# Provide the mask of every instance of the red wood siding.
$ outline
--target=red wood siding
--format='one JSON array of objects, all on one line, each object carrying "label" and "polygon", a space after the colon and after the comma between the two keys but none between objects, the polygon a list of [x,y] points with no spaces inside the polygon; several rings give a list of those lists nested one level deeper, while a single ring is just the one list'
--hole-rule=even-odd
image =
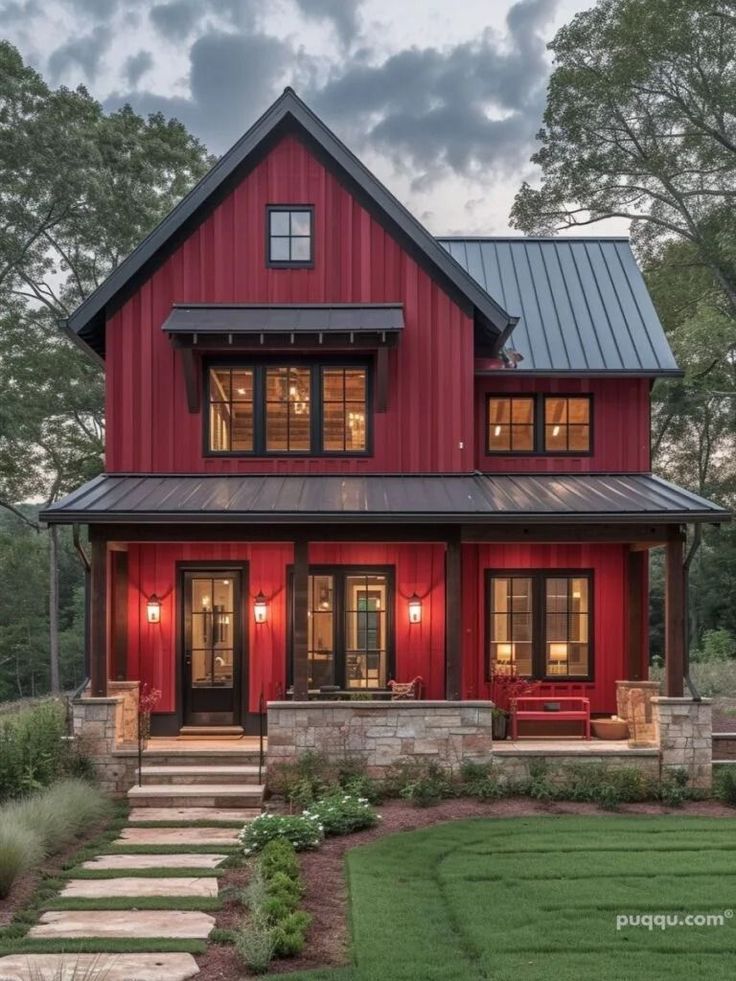
[{"label": "red wood siding", "polygon": [[[647,472],[650,468],[649,380],[640,378],[524,378],[518,373],[509,372],[509,377],[480,377],[476,379],[476,468],[485,472]],[[513,394],[545,393],[552,394],[591,394],[593,417],[593,454],[581,457],[536,455],[524,456],[487,454],[486,402],[489,394]]]},{"label": "red wood siding", "polygon": [[[283,139],[188,238],[174,252],[110,320],[107,329],[107,404],[106,471],[111,472],[469,472],[473,467],[473,322],[293,136]],[[202,453],[202,417],[188,413],[182,374],[170,343],[160,329],[173,303],[402,302],[407,324],[398,348],[390,352],[389,411],[375,416],[374,457],[353,459],[205,458]],[[265,210],[268,203],[312,203],[315,208],[315,261],[313,269],[268,269],[265,264]]]},{"label": "red wood siding", "polygon": [[463,690],[465,699],[490,697],[490,687],[486,681],[486,641],[485,630],[486,604],[484,574],[486,569],[592,569],[594,578],[593,607],[594,680],[590,682],[562,682],[546,683],[540,687],[540,695],[582,695],[590,698],[592,712],[615,713],[615,681],[625,678],[626,594],[625,586],[627,546],[614,545],[543,545],[512,544],[498,545],[464,546],[463,555],[465,578],[463,603],[465,632]]},{"label": "red wood siding", "polygon": [[[262,590],[269,600],[268,621],[262,625],[255,624],[249,602],[243,612],[248,633],[249,679],[249,711],[256,712],[261,690],[268,700],[282,695],[285,687],[287,615],[286,571],[293,558],[292,544],[196,544],[188,545],[158,543],[129,545],[129,628],[128,679],[144,681],[163,692],[158,712],[173,712],[176,707],[176,628],[177,602],[176,563],[182,561],[216,565],[219,559],[249,562],[249,589],[251,597]],[[444,545],[345,545],[315,544],[309,547],[311,564],[394,565],[396,589],[395,614],[396,678],[409,681],[418,674],[424,679],[427,698],[444,697]],[[421,624],[408,624],[408,598],[415,592],[423,598],[423,614]],[[146,617],[146,600],[153,592],[162,599],[161,623],[149,624]]]}]

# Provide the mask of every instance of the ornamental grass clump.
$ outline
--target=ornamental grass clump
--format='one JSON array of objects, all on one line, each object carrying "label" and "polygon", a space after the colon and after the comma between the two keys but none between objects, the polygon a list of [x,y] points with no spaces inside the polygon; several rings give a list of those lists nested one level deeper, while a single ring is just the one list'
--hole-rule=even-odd
[{"label": "ornamental grass clump", "polygon": [[344,793],[338,791],[324,797],[313,804],[304,812],[304,816],[316,821],[323,827],[325,836],[345,835],[376,826],[380,818],[367,798]]},{"label": "ornamental grass clump", "polygon": [[278,839],[283,839],[291,843],[296,851],[310,850],[318,848],[324,837],[324,829],[318,818],[304,815],[277,815],[265,813],[259,816],[245,826],[237,836],[246,856],[260,852],[268,842]]}]

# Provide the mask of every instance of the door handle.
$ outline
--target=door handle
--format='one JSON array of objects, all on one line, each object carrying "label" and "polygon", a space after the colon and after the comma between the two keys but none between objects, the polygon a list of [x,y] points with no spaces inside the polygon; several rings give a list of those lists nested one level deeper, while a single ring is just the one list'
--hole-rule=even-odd
[{"label": "door handle", "polygon": [[187,666],[191,665],[191,661],[192,659],[191,655],[191,651],[186,651],[185,656],[185,663]]}]

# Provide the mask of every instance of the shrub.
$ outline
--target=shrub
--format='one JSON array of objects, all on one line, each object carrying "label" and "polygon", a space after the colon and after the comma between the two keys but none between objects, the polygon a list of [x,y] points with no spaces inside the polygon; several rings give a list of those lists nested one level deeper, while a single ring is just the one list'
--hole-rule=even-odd
[{"label": "shrub", "polygon": [[432,806],[441,800],[455,796],[456,790],[450,774],[435,762],[421,766],[415,778],[409,780],[399,792],[400,797],[411,802],[420,807]]},{"label": "shrub", "polygon": [[282,872],[292,879],[299,876],[299,865],[294,848],[289,841],[283,838],[273,838],[264,845],[259,860],[259,866],[265,876],[273,878],[278,872]]},{"label": "shrub", "polygon": [[72,743],[66,737],[66,709],[61,701],[45,701],[30,707],[24,707],[12,715],[3,718],[0,728],[0,800],[7,800],[44,788],[59,778],[75,771],[77,764],[77,755]]},{"label": "shrub", "polygon": [[44,856],[44,849],[38,836],[31,829],[13,822],[5,821],[0,818],[0,898],[6,898],[16,878],[23,873],[41,862]]},{"label": "shrub", "polygon": [[339,792],[328,795],[318,801],[303,814],[321,825],[326,836],[343,835],[352,833],[375,826],[380,819],[370,802],[365,798]]},{"label": "shrub", "polygon": [[294,763],[284,763],[274,767],[269,775],[269,784],[273,793],[300,807],[305,807],[329,791],[330,785],[336,782],[335,770],[324,755],[316,752],[306,752]]},{"label": "shrub", "polygon": [[715,796],[732,806],[736,806],[736,767],[728,766],[723,768],[720,773],[717,772],[715,791]]},{"label": "shrub", "polygon": [[501,782],[492,771],[492,764],[482,764],[470,762],[465,762],[461,769],[461,792],[469,796],[482,800],[495,800],[508,795],[510,786],[507,782]]},{"label": "shrub", "polygon": [[274,953],[280,957],[288,957],[295,956],[301,952],[304,946],[306,938],[306,933],[311,923],[311,916],[305,911],[293,911],[279,921],[272,930],[272,936],[274,943]]},{"label": "shrub", "polygon": [[290,815],[282,816],[265,813],[259,816],[245,826],[239,834],[238,839],[243,846],[245,855],[250,855],[261,850],[271,840],[281,838],[291,843],[296,851],[318,848],[324,836],[322,826],[317,820],[300,815]]},{"label": "shrub", "polygon": [[236,953],[248,970],[256,974],[265,973],[275,953],[275,941],[272,930],[256,921],[242,926],[235,931],[234,942]]},{"label": "shrub", "polygon": [[721,628],[705,631],[702,638],[701,646],[691,653],[691,660],[695,662],[726,662],[732,660],[736,657],[736,640],[729,630]]}]

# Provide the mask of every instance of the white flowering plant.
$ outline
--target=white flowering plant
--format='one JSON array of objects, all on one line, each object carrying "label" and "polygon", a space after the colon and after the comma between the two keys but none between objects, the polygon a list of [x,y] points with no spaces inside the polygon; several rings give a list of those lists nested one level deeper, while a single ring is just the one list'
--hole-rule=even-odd
[{"label": "white flowering plant", "polygon": [[343,835],[374,827],[380,819],[375,809],[367,798],[349,794],[339,790],[318,800],[302,813],[303,815],[321,826],[326,836]]},{"label": "white flowering plant", "polygon": [[319,818],[305,813],[301,815],[279,815],[264,813],[245,825],[237,836],[246,856],[257,853],[270,841],[276,839],[284,839],[290,842],[296,851],[302,851],[318,848],[324,837],[324,829]]}]

